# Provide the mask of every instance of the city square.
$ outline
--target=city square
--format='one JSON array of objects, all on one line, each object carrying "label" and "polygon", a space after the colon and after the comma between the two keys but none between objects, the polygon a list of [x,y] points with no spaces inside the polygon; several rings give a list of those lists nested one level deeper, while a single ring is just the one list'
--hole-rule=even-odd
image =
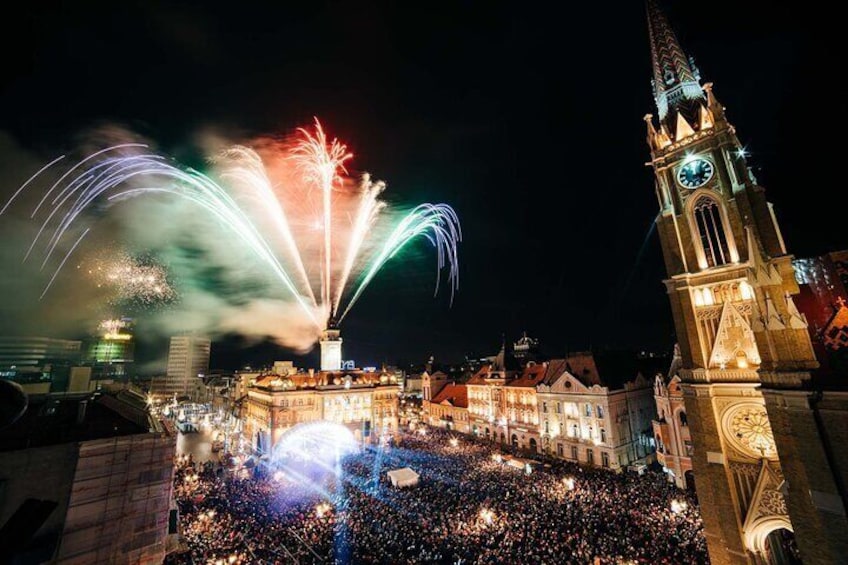
[{"label": "city square", "polygon": [[[384,445],[367,447],[341,460],[339,476],[331,469],[316,484],[279,471],[270,461],[243,473],[233,470],[218,474],[215,468],[181,458],[175,478],[176,497],[186,528],[186,552],[170,556],[166,563],[443,563],[447,564],[542,563],[707,563],[706,548],[695,498],[669,484],[661,474],[614,473],[553,460],[528,468],[507,464],[500,449],[488,443],[421,426]],[[418,484],[395,488],[386,475],[390,470],[409,467],[421,475]]]}]

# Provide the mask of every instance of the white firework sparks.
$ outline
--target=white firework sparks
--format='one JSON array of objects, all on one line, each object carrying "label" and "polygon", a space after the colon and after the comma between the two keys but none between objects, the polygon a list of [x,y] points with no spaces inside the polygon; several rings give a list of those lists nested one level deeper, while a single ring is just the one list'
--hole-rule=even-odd
[{"label": "white firework sparks", "polygon": [[105,258],[98,258],[86,265],[80,265],[79,269],[85,269],[88,275],[93,278],[98,288],[103,288],[115,293],[114,301],[133,301],[148,305],[152,305],[172,301],[176,296],[176,292],[167,279],[167,273],[163,267],[152,262],[141,261],[125,253],[119,253]]}]

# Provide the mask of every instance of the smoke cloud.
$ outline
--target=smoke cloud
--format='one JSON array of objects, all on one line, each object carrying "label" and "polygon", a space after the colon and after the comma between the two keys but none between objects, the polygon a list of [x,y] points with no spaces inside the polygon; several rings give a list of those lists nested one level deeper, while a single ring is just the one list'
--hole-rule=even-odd
[{"label": "smoke cloud", "polygon": [[[44,206],[35,218],[29,216],[52,184],[81,157],[108,146],[126,142],[154,144],[119,126],[107,125],[79,136],[74,140],[75,152],[25,188],[0,217],[0,331],[4,335],[40,335],[72,338],[91,334],[103,318],[125,315],[136,319],[137,332],[164,338],[188,331],[214,337],[234,333],[259,340],[270,337],[281,345],[303,353],[311,349],[319,334],[319,328],[294,302],[294,297],[269,276],[267,267],[242,246],[229,227],[192,202],[170,195],[135,197],[94,209],[79,225],[91,229],[55,277],[51,288],[40,297],[81,231],[70,232],[42,268],[50,233],[44,232],[28,258],[23,260],[45,218]],[[178,297],[162,304],[115,303],[108,288],[100,287],[82,271],[86,262],[107,263],[118,254],[152,257],[163,267]],[[28,178],[58,155],[41,156],[22,147],[7,134],[0,132],[0,209]],[[209,140],[209,145],[220,146],[224,143],[218,138]]]}]

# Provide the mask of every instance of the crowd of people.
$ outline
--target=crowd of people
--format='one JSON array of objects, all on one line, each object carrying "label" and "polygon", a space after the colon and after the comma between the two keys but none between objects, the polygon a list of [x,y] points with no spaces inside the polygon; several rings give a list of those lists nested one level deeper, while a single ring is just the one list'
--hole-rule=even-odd
[{"label": "crowd of people", "polygon": [[[170,555],[165,563],[323,563],[404,564],[408,563],[481,564],[650,564],[708,563],[706,546],[695,499],[672,485],[659,473],[633,474],[586,468],[556,459],[528,467],[509,465],[492,444],[429,428],[424,435],[405,433],[389,445],[364,447],[360,452],[344,457],[335,473],[330,470],[320,484],[268,466],[246,476],[216,473],[212,466],[198,467],[189,459],[179,460],[175,489],[187,551]],[[421,476],[417,485],[401,488],[392,487],[386,471],[409,466]]]}]

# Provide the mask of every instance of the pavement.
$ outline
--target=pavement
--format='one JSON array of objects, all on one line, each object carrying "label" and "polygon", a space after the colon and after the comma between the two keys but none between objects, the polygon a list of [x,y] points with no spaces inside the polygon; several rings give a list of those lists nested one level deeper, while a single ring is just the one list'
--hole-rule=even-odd
[{"label": "pavement", "polygon": [[210,432],[201,428],[200,432],[184,433],[180,432],[177,441],[177,455],[191,454],[195,462],[205,462],[211,460],[217,463],[218,453],[211,452],[211,447],[212,437]]}]

